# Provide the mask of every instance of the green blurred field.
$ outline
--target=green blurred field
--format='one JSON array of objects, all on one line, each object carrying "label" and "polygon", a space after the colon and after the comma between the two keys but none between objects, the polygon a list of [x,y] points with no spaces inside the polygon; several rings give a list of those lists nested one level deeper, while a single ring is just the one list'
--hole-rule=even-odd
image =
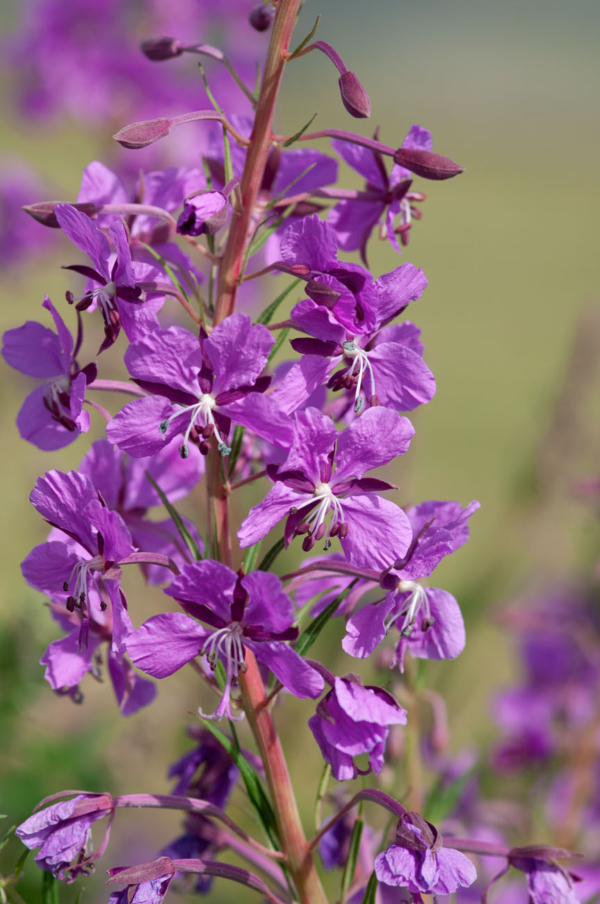
[{"label": "green blurred field", "polygon": [[[472,522],[472,542],[437,571],[433,582],[452,591],[465,606],[469,643],[458,662],[426,665],[427,680],[450,701],[455,751],[467,743],[484,743],[494,734],[487,713],[489,695],[514,672],[509,644],[490,619],[490,607],[546,575],[559,578],[586,564],[597,539],[588,510],[567,496],[575,480],[598,472],[600,443],[599,410],[598,146],[600,137],[597,49],[600,7],[582,0],[566,5],[544,0],[496,4],[488,0],[358,3],[309,0],[302,15],[304,27],[322,11],[321,38],[332,41],[369,90],[383,140],[398,145],[414,120],[432,129],[435,149],[464,164],[467,173],[450,183],[424,186],[429,198],[403,258],[425,267],[430,287],[409,315],[423,330],[427,361],[439,380],[436,399],[416,414],[417,436],[393,478],[401,485],[401,502],[434,498],[482,501],[482,510]],[[0,749],[1,811],[21,821],[40,798],[64,787],[119,791],[166,791],[165,767],[184,746],[183,721],[199,705],[193,676],[182,673],[162,683],[159,703],[129,721],[119,719],[109,689],[86,680],[83,708],[52,695],[35,663],[55,633],[39,597],[20,580],[19,562],[46,531],[26,499],[37,475],[47,469],[75,467],[98,431],[64,452],[43,454],[19,441],[13,421],[29,382],[4,366],[0,388],[1,567],[0,602]],[[85,163],[103,153],[106,138],[83,133],[72,124],[39,132],[10,114],[5,86],[3,152],[23,157],[51,177],[65,200],[74,196]],[[287,82],[282,105],[281,128],[294,132],[318,109],[317,125],[352,128],[339,102],[333,72],[325,58],[298,61],[297,76]],[[5,271],[0,278],[0,324],[3,330],[37,318],[45,291],[58,302],[67,284],[55,258],[40,261],[38,267]],[[116,834],[85,902],[103,902],[102,868],[146,858],[176,833],[178,818],[167,815],[151,820],[129,812],[116,819]],[[308,820],[321,767],[319,753],[303,724],[313,708],[296,701],[277,713]],[[126,576],[135,623],[161,606],[160,595]],[[316,651],[341,671],[356,669],[356,661],[342,655],[336,623]],[[559,420],[548,437],[582,316],[578,352]],[[371,252],[375,272],[388,271],[400,263],[388,247],[375,245]],[[38,876],[29,868],[25,900],[36,902]],[[214,901],[230,901],[228,888],[216,888]],[[236,888],[236,901],[255,900]],[[291,552],[281,565],[296,561]],[[539,448],[544,452],[540,479]]]}]

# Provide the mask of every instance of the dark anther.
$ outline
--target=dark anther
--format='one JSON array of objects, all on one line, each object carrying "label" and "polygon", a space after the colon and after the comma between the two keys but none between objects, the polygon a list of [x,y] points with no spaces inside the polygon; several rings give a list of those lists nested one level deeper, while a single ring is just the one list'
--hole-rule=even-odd
[{"label": "dark anther", "polygon": [[339,534],[340,538],[343,539],[346,537],[348,533],[349,527],[348,523],[345,522],[340,525]]}]

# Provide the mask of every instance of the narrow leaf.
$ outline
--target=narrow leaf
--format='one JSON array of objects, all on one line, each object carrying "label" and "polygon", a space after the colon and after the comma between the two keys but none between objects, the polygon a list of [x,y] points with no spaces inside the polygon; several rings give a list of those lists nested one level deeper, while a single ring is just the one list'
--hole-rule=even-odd
[{"label": "narrow leaf", "polygon": [[231,444],[231,451],[227,459],[228,463],[229,475],[233,474],[241,450],[244,434],[244,427],[240,425],[236,425],[235,427]]},{"label": "narrow leaf", "polygon": [[272,319],[280,305],[285,299],[301,281],[300,279],[296,279],[266,308],[262,312],[257,319],[256,323],[267,325]]},{"label": "narrow leaf", "polygon": [[348,856],[342,874],[340,892],[340,897],[342,904],[344,904],[348,890],[352,882],[358,857],[361,838],[364,824],[361,818],[355,820],[350,838]]},{"label": "narrow leaf", "polygon": [[423,810],[426,819],[434,823],[442,821],[454,810],[466,785],[473,775],[473,770],[469,770],[446,787],[440,781],[434,786],[429,794]]},{"label": "narrow leaf", "polygon": [[187,547],[195,561],[200,561],[203,557],[194,538],[186,526],[182,518],[153,478],[147,470],[145,473],[147,478],[159,496],[163,505],[165,506],[181,538]]},{"label": "narrow leaf", "polygon": [[318,14],[315,23],[311,31],[294,50],[288,59],[288,62],[294,58],[312,39],[316,33],[318,28],[321,16]]},{"label": "narrow leaf", "polygon": [[351,584],[336,597],[307,627],[300,636],[295,645],[295,649],[298,654],[304,656],[314,643],[326,624],[336,611],[340,604],[350,592],[358,581],[358,577],[353,580]]},{"label": "narrow leaf", "polygon": [[365,891],[361,904],[375,904],[376,899],[377,883],[377,879],[374,871],[372,873],[366,886]]},{"label": "narrow leaf", "polygon": [[269,355],[268,362],[270,363],[277,353],[283,344],[287,337],[291,329],[287,327],[280,331],[279,335],[276,341],[272,347]]},{"label": "narrow leaf", "polygon": [[252,571],[256,570],[256,566],[260,550],[261,541],[248,548],[244,556],[242,564],[243,569],[246,574]]},{"label": "narrow leaf", "polygon": [[42,876],[42,904],[59,904],[58,886],[55,878],[50,871],[43,871]]},{"label": "narrow leaf", "polygon": [[172,268],[164,258],[154,249],[146,243],[140,242],[140,246],[146,249],[161,265],[171,280],[174,286],[191,306],[190,298],[178,277],[176,275]]},{"label": "narrow leaf", "polygon": [[275,849],[279,849],[279,843],[275,815],[261,780],[257,772],[248,762],[240,749],[209,720],[203,720],[204,725],[222,745],[238,768],[245,785],[250,800],[257,814],[260,823],[268,839]]},{"label": "narrow leaf", "polygon": [[302,128],[283,143],[283,147],[288,147],[295,143],[307,130],[310,126],[318,114],[319,113],[315,113],[311,118]]},{"label": "narrow leaf", "polygon": [[314,818],[315,832],[318,832],[321,827],[322,821],[322,803],[327,791],[328,786],[332,771],[331,765],[328,763],[325,764],[318,788],[314,811]]},{"label": "narrow leaf", "polygon": [[80,904],[85,888],[81,888],[78,893],[77,897],[75,900],[74,904]]},{"label": "narrow leaf", "polygon": [[214,97],[208,83],[202,63],[198,61],[198,65],[201,75],[206,93],[209,100],[216,112],[223,114],[224,112]]},{"label": "narrow leaf", "polygon": [[6,832],[0,842],[0,851],[2,851],[7,844],[14,833],[16,829],[16,825],[12,825]]},{"label": "narrow leaf", "polygon": [[264,571],[269,571],[276,558],[283,549],[285,544],[284,538],[282,537],[274,544],[264,557],[258,566],[257,570]]},{"label": "narrow leaf", "polygon": [[14,882],[17,882],[21,876],[24,868],[25,863],[29,854],[31,853],[29,849],[25,849],[20,856],[17,861],[14,868],[13,872]]}]

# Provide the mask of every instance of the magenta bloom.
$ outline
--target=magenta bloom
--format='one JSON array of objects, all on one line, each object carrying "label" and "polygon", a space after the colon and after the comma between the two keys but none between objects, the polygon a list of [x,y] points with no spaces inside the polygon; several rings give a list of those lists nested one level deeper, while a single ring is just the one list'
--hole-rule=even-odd
[{"label": "magenta bloom", "polygon": [[[326,538],[326,549],[331,545],[331,537],[339,536],[346,557],[356,566],[370,568],[384,568],[385,564],[408,549],[412,535],[407,517],[400,508],[376,494],[395,487],[382,480],[362,476],[369,470],[385,465],[407,450],[414,431],[410,421],[385,408],[370,409],[339,434],[332,421],[316,409],[309,408],[296,414],[295,438],[285,464],[267,469],[275,484],[265,499],[251,510],[238,532],[241,548],[251,546],[265,536],[282,518],[286,517],[285,540],[288,546],[295,535],[306,534],[302,547],[307,552],[321,539]],[[332,517],[327,528],[326,518],[330,512]]]},{"label": "magenta bloom", "polygon": [[[146,475],[147,470],[171,503],[184,498],[197,484],[203,472],[203,458],[195,446],[190,447],[188,458],[181,461],[176,441],[165,446],[152,458],[132,458],[114,447],[107,440],[97,440],[79,465],[79,473],[89,478],[109,509],[119,513],[130,532],[134,546],[147,552],[158,553],[170,557],[180,569],[191,559],[171,518],[159,521],[146,517],[148,509],[162,503]],[[162,584],[167,578],[167,571],[160,565],[144,563],[140,566],[150,584]],[[194,525],[189,519],[183,518],[186,527],[200,548],[204,545]]]},{"label": "magenta bloom", "polygon": [[[393,696],[382,688],[371,686],[363,687],[354,680],[336,677],[333,687],[318,704],[316,715],[311,718],[308,723],[326,761],[331,764],[334,777],[339,781],[354,779],[359,774],[368,774],[371,770],[379,774],[384,764],[384,753],[390,724],[406,724],[407,712],[398,705]],[[365,771],[357,768],[352,757],[367,753],[369,757],[369,768]]]},{"label": "magenta bloom", "polygon": [[511,865],[524,872],[527,878],[527,887],[531,904],[579,904],[579,897],[575,892],[573,880],[569,873],[558,866],[543,859],[531,857],[511,857]]},{"label": "magenta bloom", "polygon": [[230,452],[227,442],[232,422],[248,427],[258,435],[276,444],[287,446],[291,443],[292,429],[288,418],[271,399],[262,395],[271,379],[259,376],[266,365],[273,338],[264,325],[252,325],[249,315],[235,313],[220,323],[209,336],[201,335],[200,340],[180,326],[159,330],[130,345],[123,358],[135,382],[152,395],[129,403],[113,418],[107,429],[108,439],[136,458],[154,455],[167,443],[183,432],[184,438],[180,450],[183,457],[187,457],[189,439],[195,440],[204,454],[208,452],[210,438],[214,435],[222,456]]},{"label": "magenta bloom", "polygon": [[144,305],[141,288],[137,284],[132,262],[128,238],[123,222],[119,220],[111,224],[108,231],[116,251],[114,262],[110,264],[111,248],[108,240],[104,234],[85,214],[66,204],[58,204],[55,210],[57,219],[66,236],[90,258],[94,266],[73,265],[68,268],[85,276],[96,285],[90,289],[79,299],[74,299],[68,294],[69,301],[77,301],[77,310],[87,310],[92,304],[99,305],[104,321],[105,339],[99,350],[103,351],[115,342],[122,326],[130,340],[136,340],[159,325],[155,313]]},{"label": "magenta bloom", "polygon": [[[394,250],[400,253],[398,235],[406,245],[414,208],[414,201],[424,200],[423,194],[410,192],[412,173],[395,163],[388,175],[382,156],[371,150],[348,142],[334,140],[331,145],[347,164],[366,179],[365,191],[373,197],[366,199],[342,200],[330,210],[327,220],[336,233],[340,247],[345,251],[360,250],[364,261],[366,254],[366,245],[375,226],[380,223],[382,237],[387,238]],[[432,144],[430,131],[414,124],[402,143],[403,148],[432,151]],[[400,225],[395,228],[395,219],[400,215]]]},{"label": "magenta bloom", "polygon": [[[79,794],[69,800],[63,800],[35,813],[17,828],[16,834],[26,847],[32,850],[40,848],[35,857],[36,862],[41,869],[50,871],[58,878],[68,883],[73,881],[78,874],[91,872],[93,862],[101,851],[90,855],[91,827],[94,822],[110,814],[112,810],[112,798],[105,794]],[[73,861],[77,862],[70,866]]]},{"label": "magenta bloom", "polygon": [[10,366],[29,376],[46,379],[45,383],[32,391],[26,398],[17,417],[17,426],[21,437],[45,451],[53,451],[69,445],[83,432],[88,432],[90,425],[90,415],[83,407],[87,384],[95,379],[98,370],[93,363],[80,370],[76,360],[79,344],[75,348],[72,336],[47,295],[42,306],[50,312],[56,327],[56,333],[36,321],[28,321],[20,327],[4,332],[2,355]]},{"label": "magenta bloom", "polygon": [[182,234],[194,236],[205,235],[214,235],[225,226],[227,221],[228,205],[227,197],[222,192],[205,190],[200,192],[185,200],[184,208],[177,222],[177,231]]},{"label": "magenta bloom", "polygon": [[[221,703],[211,718],[233,717],[230,706],[230,691],[244,665],[245,649],[251,650],[259,661],[269,669],[291,693],[298,697],[318,697],[323,689],[323,678],[284,641],[297,639],[298,629],[292,626],[294,616],[292,604],[275,575],[258,571],[241,578],[225,565],[209,560],[203,560],[186,567],[164,592],[175,598],[189,615],[170,613],[152,617],[127,639],[127,650],[134,664],[143,671],[155,677],[162,678],[172,674],[203,652],[213,664],[219,659],[225,667],[227,682]],[[191,615],[211,627],[202,627]]]},{"label": "magenta bloom", "polygon": [[397,825],[396,842],[375,858],[375,871],[378,881],[393,887],[405,887],[415,896],[422,894],[452,894],[460,887],[468,887],[476,880],[477,874],[473,863],[463,854],[455,850],[444,847],[442,836],[432,824],[427,822],[415,812],[407,812]]}]

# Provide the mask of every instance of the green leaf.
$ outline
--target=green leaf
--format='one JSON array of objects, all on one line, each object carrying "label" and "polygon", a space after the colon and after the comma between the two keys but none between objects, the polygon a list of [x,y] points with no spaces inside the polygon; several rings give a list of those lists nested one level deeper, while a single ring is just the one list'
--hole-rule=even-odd
[{"label": "green leaf", "polygon": [[17,882],[20,878],[22,874],[26,860],[30,853],[30,850],[26,848],[22,853],[18,859],[15,865],[13,872],[14,882]]},{"label": "green leaf", "polygon": [[75,900],[74,904],[80,904],[80,903],[82,899],[83,893],[86,889],[82,887],[79,891],[76,899]]},{"label": "green leaf", "polygon": [[263,311],[257,319],[255,323],[266,325],[270,323],[279,306],[285,299],[301,281],[300,279],[296,279],[266,308]]},{"label": "green leaf", "polygon": [[194,538],[187,528],[182,518],[173,506],[169,501],[164,493],[147,470],[145,475],[159,496],[163,505],[164,505],[174,523],[181,538],[187,547],[195,561],[200,561],[203,557]]},{"label": "green leaf", "polygon": [[241,450],[245,427],[236,424],[231,444],[231,451],[228,457],[228,466],[229,474],[232,475],[233,473]]},{"label": "green leaf", "polygon": [[222,745],[238,768],[247,790],[249,798],[255,810],[266,836],[275,849],[280,849],[276,821],[274,812],[258,773],[248,762],[240,749],[209,720],[203,720],[204,725]]},{"label": "green leaf", "polygon": [[206,93],[209,100],[216,112],[223,114],[224,112],[214,97],[208,83],[202,63],[198,61],[198,65],[201,75]]},{"label": "green leaf", "polygon": [[287,337],[291,329],[287,327],[280,331],[279,335],[276,341],[272,347],[268,358],[268,362],[271,362],[283,344]]},{"label": "green leaf", "polygon": [[375,872],[373,871],[366,886],[365,891],[361,904],[375,904],[376,896],[377,884],[377,880]]},{"label": "green leaf", "polygon": [[42,904],[59,904],[58,885],[56,880],[50,871],[42,871]]},{"label": "green leaf", "polygon": [[318,14],[315,23],[311,31],[302,41],[295,49],[290,56],[287,61],[288,62],[295,58],[312,39],[316,33],[318,28],[321,16]]},{"label": "green leaf", "polygon": [[164,258],[154,249],[146,243],[140,242],[140,246],[144,248],[158,261],[159,261],[175,287],[189,304],[191,305],[190,299],[181,282],[175,274],[172,268]]},{"label": "green leaf", "polygon": [[242,566],[243,570],[247,574],[252,571],[256,570],[256,566],[258,559],[261,543],[259,540],[257,543],[247,549],[243,559]]},{"label": "green leaf", "polygon": [[314,818],[315,832],[318,832],[321,827],[322,819],[322,803],[326,793],[330,779],[332,771],[331,765],[326,762],[322,773],[317,792],[314,811]]},{"label": "green leaf", "polygon": [[9,841],[13,835],[15,831],[17,826],[13,824],[6,832],[0,842],[0,851],[2,851]]},{"label": "green leaf", "polygon": [[358,581],[358,577],[352,581],[350,585],[337,596],[307,627],[300,636],[294,648],[298,654],[302,656],[306,654],[341,603],[350,592]]},{"label": "green leaf", "polygon": [[307,130],[310,126],[318,114],[319,113],[315,113],[311,118],[302,128],[283,143],[283,147],[288,147],[295,143]]},{"label": "green leaf", "polygon": [[444,820],[455,808],[466,785],[471,778],[474,772],[473,768],[444,788],[442,779],[433,787],[428,796],[423,811],[425,817],[428,821],[436,823]]},{"label": "green leaf", "polygon": [[342,874],[340,890],[340,897],[342,904],[345,902],[346,896],[352,882],[358,857],[361,838],[364,824],[362,819],[358,818],[354,823],[350,839],[348,855]]},{"label": "green leaf", "polygon": [[269,571],[276,558],[284,548],[285,542],[284,538],[282,537],[274,544],[264,557],[258,566],[257,570],[264,571]]}]

